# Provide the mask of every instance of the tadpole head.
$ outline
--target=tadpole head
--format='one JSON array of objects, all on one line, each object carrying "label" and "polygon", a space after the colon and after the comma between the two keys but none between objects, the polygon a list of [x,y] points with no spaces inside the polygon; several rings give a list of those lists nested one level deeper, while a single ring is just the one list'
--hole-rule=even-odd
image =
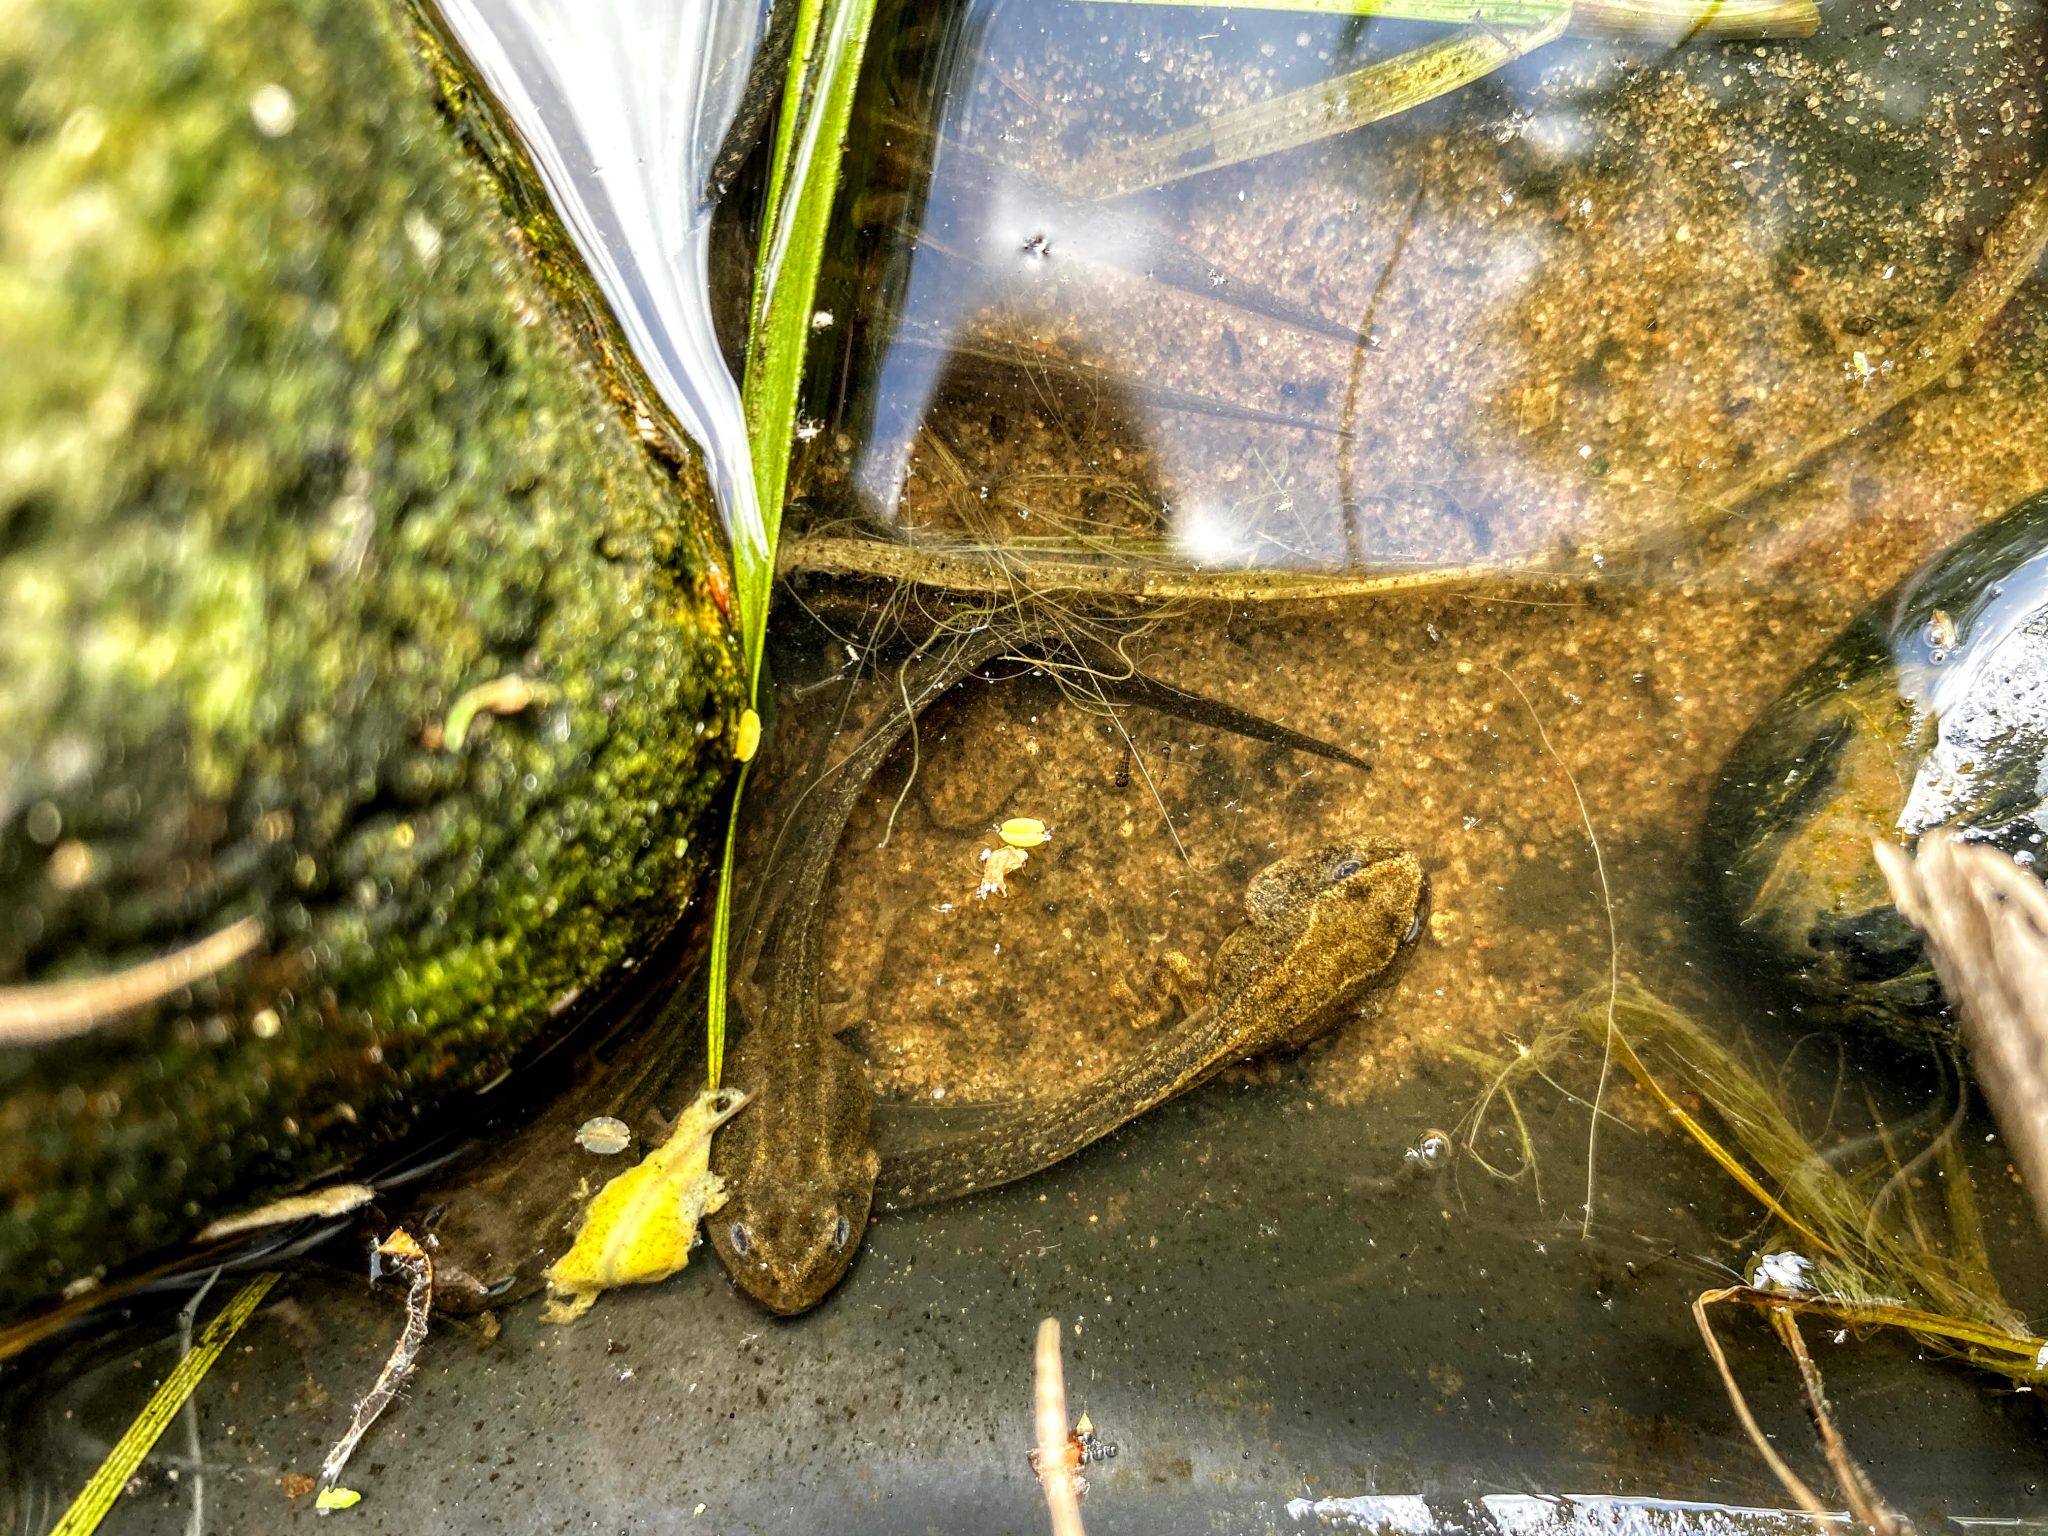
[{"label": "tadpole head", "polygon": [[708,1221],[713,1243],[735,1283],[767,1309],[781,1315],[797,1315],[819,1304],[843,1279],[860,1247],[872,1197],[874,1168],[843,1180],[813,1180],[800,1190],[774,1190],[764,1200],[739,1193]]}]

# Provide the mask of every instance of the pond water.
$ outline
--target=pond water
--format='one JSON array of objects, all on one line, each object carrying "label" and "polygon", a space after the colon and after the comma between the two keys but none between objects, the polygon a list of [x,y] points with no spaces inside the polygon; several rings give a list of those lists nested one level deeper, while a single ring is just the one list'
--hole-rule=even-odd
[{"label": "pond water", "polygon": [[[1432,885],[1426,931],[1361,1015],[1299,1055],[1234,1071],[1043,1174],[974,1199],[877,1220],[847,1281],[803,1319],[772,1320],[732,1289],[707,1248],[678,1279],[554,1329],[531,1303],[435,1328],[413,1385],[357,1454],[360,1529],[1034,1530],[1045,1518],[1029,1469],[1031,1332],[1044,1315],[1067,1324],[1069,1398],[1118,1454],[1088,1469],[1091,1531],[1532,1528],[1530,1495],[1599,1494],[1766,1511],[1787,1499],[1740,1431],[1687,1307],[1747,1265],[1770,1230],[1759,1210],[1570,1024],[1581,999],[1636,981],[1684,1008],[1749,1061],[1821,1147],[1896,1120],[1902,1160],[1946,1120],[1953,1090],[1930,1057],[1818,1029],[1717,944],[1696,838],[1720,765],[1754,719],[1854,614],[1959,536],[2048,484],[2048,309],[2034,272],[2045,25],[2038,5],[1992,0],[1828,8],[1812,38],[1530,37],[1489,23],[1457,36],[1520,56],[1476,82],[1333,138],[1261,105],[1443,43],[1449,28],[1288,12],[1006,2],[883,15],[850,149],[844,242],[825,281],[799,489],[815,536],[855,523],[1037,559],[1076,545],[1199,569],[1441,570],[1414,590],[1318,601],[1154,604],[1118,628],[1146,673],[1325,739],[1369,761],[1365,772],[1143,709],[1110,710],[1047,665],[999,663],[939,703],[855,811],[827,895],[821,1005],[897,1101],[1052,1099],[1152,1044],[1165,956],[1214,954],[1253,872],[1289,851],[1366,840],[1412,849]],[[266,1529],[312,1515],[277,1479],[314,1469],[397,1334],[392,1296],[318,1268],[286,1279],[200,1388],[194,1441],[176,1425],[107,1530]],[[2048,1519],[2038,1398],[1890,1335],[1854,1337],[1808,1328],[1847,1440],[1881,1489],[1919,1521]],[[42,1530],[172,1359],[174,1297],[52,1344],[10,1383],[4,1528]],[[888,697],[890,643],[961,608],[808,573],[778,611],[779,764],[797,763]],[[2048,1307],[2041,1247],[1987,1116],[1970,1108],[1961,1136],[1997,1272],[2020,1312]],[[1790,1362],[1760,1321],[1722,1312],[1732,1366],[1781,1452],[1825,1490]],[[1001,896],[977,895],[994,822],[1019,814],[1053,827]],[[1601,1528],[1714,1529],[1708,1514],[1593,1503],[1543,1518]],[[1547,1071],[1482,1104],[1489,1081],[1539,1044]],[[761,780],[757,855],[796,782]],[[1455,1147],[1440,1167],[1405,1156],[1435,1131]],[[1307,139],[1233,164],[1241,145]]]}]

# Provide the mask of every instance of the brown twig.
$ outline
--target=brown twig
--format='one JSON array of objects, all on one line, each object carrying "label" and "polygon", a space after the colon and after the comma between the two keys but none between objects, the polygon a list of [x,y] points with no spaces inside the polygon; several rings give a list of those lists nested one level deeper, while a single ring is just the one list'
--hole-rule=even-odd
[{"label": "brown twig", "polygon": [[99,1024],[154,1003],[245,958],[261,941],[265,930],[260,919],[248,916],[166,955],[98,978],[0,987],[0,1046],[37,1045],[73,1037]]},{"label": "brown twig", "polygon": [[1798,1326],[1796,1315],[1789,1309],[1772,1306],[1767,1312],[1769,1321],[1798,1367],[1807,1410],[1821,1444],[1822,1451],[1852,1514],[1876,1536],[1916,1536],[1914,1526],[1885,1500],[1850,1454],[1834,1424],[1826,1402],[1822,1380]]},{"label": "brown twig", "polygon": [[1996,847],[1965,843],[1945,830],[1923,836],[1916,857],[1881,839],[1873,850],[1900,912],[1924,933],[1945,993],[1958,1009],[1962,1034],[1976,1075],[2023,1176],[2041,1226],[2048,1231],[2048,889]]},{"label": "brown twig", "polygon": [[1700,1293],[1691,1307],[1698,1328],[1719,1373],[1733,1409],[1756,1450],[1796,1504],[1813,1519],[1825,1536],[1837,1536],[1842,1514],[1826,1509],[1812,1489],[1794,1472],[1772,1446],[1750,1410],[1707,1314],[1708,1306],[1741,1296],[1746,1288],[1732,1287]]},{"label": "brown twig", "polygon": [[1060,1326],[1057,1318],[1046,1318],[1040,1324],[1036,1342],[1034,1399],[1037,1449],[1037,1470],[1050,1515],[1052,1536],[1084,1536],[1073,1469],[1070,1463],[1068,1420],[1060,1342]]}]

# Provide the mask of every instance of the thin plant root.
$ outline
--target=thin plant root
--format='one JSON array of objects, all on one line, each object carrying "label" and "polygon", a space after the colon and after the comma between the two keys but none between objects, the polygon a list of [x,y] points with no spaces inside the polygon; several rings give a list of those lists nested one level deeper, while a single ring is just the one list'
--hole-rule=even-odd
[{"label": "thin plant root", "polygon": [[[433,1286],[432,1257],[402,1228],[397,1228],[376,1250],[377,1256],[409,1278],[405,1324],[399,1340],[368,1394],[357,1403],[350,1425],[322,1463],[316,1484],[316,1506],[323,1511],[355,1502],[337,1487],[345,1466],[366,1433],[397,1394],[414,1367],[427,1333]],[[345,1499],[330,1497],[338,1491]]]},{"label": "thin plant root", "polygon": [[1600,1075],[1592,1101],[1592,1115],[1588,1130],[1586,1186],[1581,1229],[1581,1238],[1590,1238],[1594,1219],[1598,1140],[1602,1106],[1613,1060],[1614,1013],[1620,987],[1618,931],[1614,903],[1604,856],[1585,798],[1571,769],[1553,745],[1545,727],[1526,691],[1512,673],[1497,665],[1495,669],[1513,687],[1531,717],[1546,753],[1556,762],[1570,788],[1595,861],[1608,935],[1609,971]]}]

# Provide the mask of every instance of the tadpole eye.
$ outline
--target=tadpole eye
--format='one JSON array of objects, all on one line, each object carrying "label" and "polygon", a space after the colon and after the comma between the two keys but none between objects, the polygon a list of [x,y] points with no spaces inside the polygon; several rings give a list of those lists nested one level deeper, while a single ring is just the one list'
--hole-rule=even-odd
[{"label": "tadpole eye", "polygon": [[1358,873],[1364,867],[1363,860],[1348,857],[1339,861],[1331,868],[1328,878],[1329,883],[1334,885]]},{"label": "tadpole eye", "polygon": [[751,1241],[745,1224],[737,1221],[729,1226],[729,1236],[734,1252],[742,1257],[746,1257],[749,1253]]},{"label": "tadpole eye", "polygon": [[848,1217],[842,1213],[838,1218],[835,1228],[832,1243],[834,1250],[843,1250],[851,1234],[851,1226]]}]

